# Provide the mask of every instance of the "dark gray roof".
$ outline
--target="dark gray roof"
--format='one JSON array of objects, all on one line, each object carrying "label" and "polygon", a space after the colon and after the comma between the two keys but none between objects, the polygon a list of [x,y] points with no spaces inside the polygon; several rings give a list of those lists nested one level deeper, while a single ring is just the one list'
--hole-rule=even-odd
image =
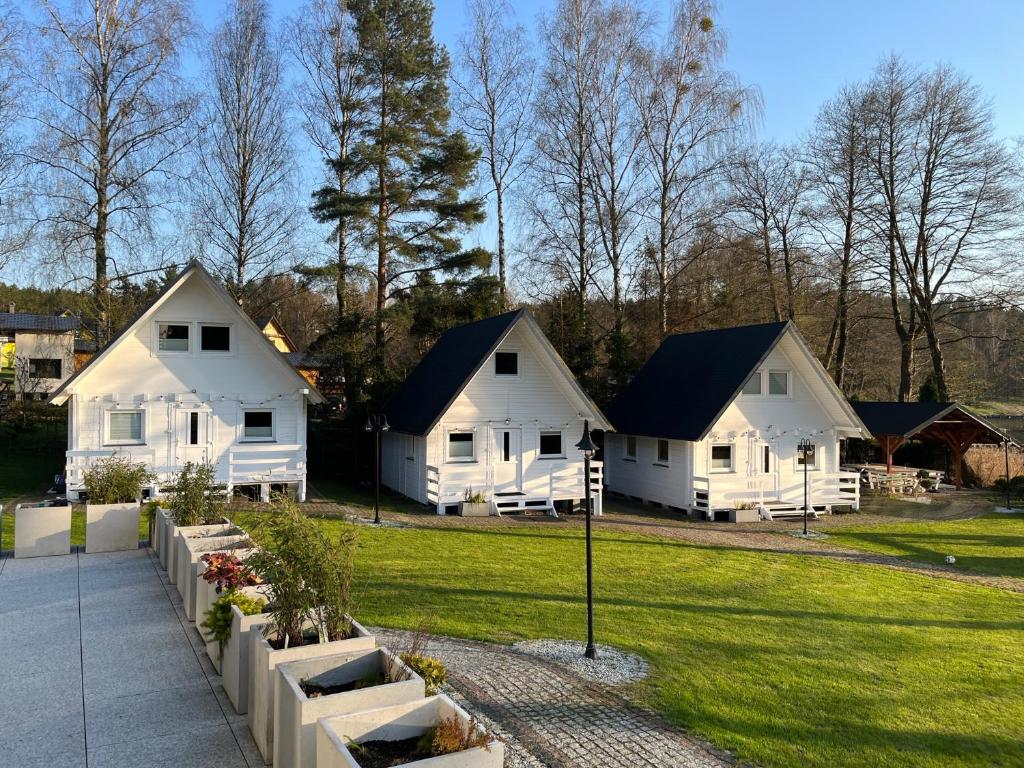
[{"label": "dark gray roof", "polygon": [[78,330],[80,323],[78,317],[68,316],[34,314],[28,313],[0,313],[0,331],[21,331],[64,332]]},{"label": "dark gray roof", "polygon": [[384,412],[391,427],[397,431],[419,435],[425,434],[429,431],[516,322],[525,315],[525,310],[517,310],[454,328],[444,333],[385,405]]},{"label": "dark gray roof", "polygon": [[692,441],[700,441],[740,390],[747,378],[757,368],[789,327],[789,322],[770,323],[674,335],[667,337],[609,409],[608,415],[616,431],[624,434]]},{"label": "dark gray roof", "polygon": [[979,426],[989,431],[989,439],[998,442],[1005,438],[1004,433],[986,420],[956,402],[902,402],[880,401],[852,401],[851,405],[872,435],[882,435],[910,437],[921,432],[933,423],[940,420],[969,423],[974,422]]}]

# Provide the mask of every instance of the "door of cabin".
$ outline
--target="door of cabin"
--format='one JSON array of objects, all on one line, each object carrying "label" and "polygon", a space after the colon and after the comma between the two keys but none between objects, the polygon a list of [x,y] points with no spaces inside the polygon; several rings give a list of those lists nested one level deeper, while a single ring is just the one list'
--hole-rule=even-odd
[{"label": "door of cabin", "polygon": [[208,461],[209,430],[210,412],[200,409],[179,409],[176,414],[175,429],[175,463],[180,466],[187,462],[202,463]]},{"label": "door of cabin", "polygon": [[755,458],[756,466],[756,471],[761,480],[761,488],[765,499],[773,499],[777,498],[779,491],[778,487],[777,460],[775,449],[769,442],[759,442],[755,444],[756,454]]},{"label": "door of cabin", "polygon": [[492,429],[493,439],[493,457],[494,489],[496,493],[508,493],[520,491],[522,487],[522,464],[521,457],[522,447],[521,432],[520,428],[504,427]]}]

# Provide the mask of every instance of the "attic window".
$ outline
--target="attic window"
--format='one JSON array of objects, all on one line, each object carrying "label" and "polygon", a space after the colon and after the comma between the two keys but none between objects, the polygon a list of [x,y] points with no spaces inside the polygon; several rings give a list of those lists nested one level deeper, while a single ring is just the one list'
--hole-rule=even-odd
[{"label": "attic window", "polygon": [[159,340],[158,347],[159,351],[170,352],[189,352],[189,334],[190,329],[188,324],[159,323]]},{"label": "attic window", "polygon": [[230,327],[225,325],[202,325],[200,328],[200,349],[204,352],[226,352],[230,351]]},{"label": "attic window", "polygon": [[771,396],[787,396],[789,393],[789,375],[787,371],[770,371],[768,375],[768,394]]},{"label": "attic window", "polygon": [[518,354],[515,352],[495,352],[495,375],[506,375],[513,376],[518,375]]},{"label": "attic window", "polygon": [[762,391],[761,373],[758,371],[752,374],[745,382],[741,391],[742,395],[760,395]]}]

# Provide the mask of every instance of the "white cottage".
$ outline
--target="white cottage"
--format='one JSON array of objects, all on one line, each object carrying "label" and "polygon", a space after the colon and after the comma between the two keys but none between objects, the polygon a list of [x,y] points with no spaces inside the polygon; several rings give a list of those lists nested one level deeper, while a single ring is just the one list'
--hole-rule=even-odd
[{"label": "white cottage", "polygon": [[218,481],[230,488],[254,485],[265,499],[273,486],[293,488],[300,501],[306,494],[306,404],[324,402],[321,396],[289,363],[212,276],[195,262],[173,280],[139,316],[50,397],[51,404],[68,404],[67,488],[70,498],[77,498],[83,487],[83,472],[95,459],[117,454],[148,463],[159,479],[151,491],[156,494],[187,461],[215,463]]},{"label": "white cottage", "polygon": [[[493,514],[530,510],[554,511],[562,505],[577,502],[585,497],[583,457],[575,447],[587,419],[592,429],[608,429],[608,422],[578,383],[533,318],[523,309],[469,324],[445,332],[383,409],[392,429],[384,435],[382,447],[382,480],[387,486],[415,500],[436,507],[439,514],[456,513],[467,494],[482,492]],[[592,485],[595,514],[600,512],[601,466],[592,461]]]},{"label": "white cottage", "polygon": [[43,315],[15,312],[13,303],[8,313],[0,313],[0,397],[12,391],[16,399],[45,399],[73,374],[75,366],[75,333],[79,326],[79,318],[62,315]]},{"label": "white cottage", "polygon": [[[859,503],[858,476],[840,470],[840,440],[868,435],[865,426],[790,321],[668,336],[608,411],[617,433],[607,435],[605,445],[605,480],[608,490],[707,519],[740,521],[802,513],[805,475],[809,492],[809,505],[817,513],[841,506],[856,508]],[[802,440],[810,442],[806,463],[798,447]]]}]

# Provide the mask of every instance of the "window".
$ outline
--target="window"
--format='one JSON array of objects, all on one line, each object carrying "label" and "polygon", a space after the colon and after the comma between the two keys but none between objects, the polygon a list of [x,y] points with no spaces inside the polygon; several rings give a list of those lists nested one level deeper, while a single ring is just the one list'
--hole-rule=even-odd
[{"label": "window", "polygon": [[252,441],[272,441],[274,437],[273,411],[267,410],[251,410],[244,413],[244,423],[243,436],[245,440]]},{"label": "window", "polygon": [[711,448],[711,469],[718,471],[731,471],[733,468],[733,445],[713,445]]},{"label": "window", "polygon": [[404,436],[404,447],[405,459],[408,461],[415,461],[415,439],[411,436]]},{"label": "window", "polygon": [[626,436],[625,453],[625,458],[635,460],[637,455],[637,440],[636,436],[630,435]]},{"label": "window", "polygon": [[[817,466],[817,454],[816,445],[813,444],[808,447],[806,455],[806,464],[808,469],[815,469]],[[803,450],[798,445],[796,452],[796,467],[803,469],[805,462],[805,458]]]},{"label": "window", "polygon": [[199,413],[194,411],[188,414],[189,418],[188,429],[188,445],[199,445]]},{"label": "window", "polygon": [[768,475],[771,471],[771,453],[770,446],[766,445],[762,447],[762,472]]},{"label": "window", "polygon": [[495,352],[495,375],[518,375],[518,354],[514,352]]},{"label": "window", "polygon": [[669,440],[659,439],[657,442],[657,459],[658,463],[667,464],[670,458],[669,447]]},{"label": "window", "polygon": [[511,453],[511,434],[508,430],[503,432],[502,455],[502,462],[509,462]]},{"label": "window", "polygon": [[158,347],[159,351],[170,352],[189,352],[189,325],[183,324],[160,323],[158,326]]},{"label": "window", "polygon": [[788,381],[789,383],[789,374],[785,371],[770,371],[768,377],[768,394],[772,396],[787,396],[789,393]]},{"label": "window", "polygon": [[143,413],[140,409],[136,411],[114,411],[108,412],[107,432],[107,445],[132,444],[143,444]]},{"label": "window", "polygon": [[51,359],[29,358],[29,377],[33,379],[60,379],[62,370],[62,360],[58,359]]},{"label": "window", "polygon": [[226,352],[230,351],[230,327],[219,325],[202,325],[200,328],[200,350],[204,352]]},{"label": "window", "polygon": [[473,461],[475,456],[474,443],[474,433],[470,432],[450,432],[448,436],[448,455],[449,461],[458,461],[469,462]]},{"label": "window", "polygon": [[559,431],[542,431],[540,434],[540,457],[559,457],[563,455],[562,446],[562,433]]},{"label": "window", "polygon": [[747,379],[742,388],[741,393],[744,395],[761,395],[762,391],[761,373],[759,371],[754,373]]}]

